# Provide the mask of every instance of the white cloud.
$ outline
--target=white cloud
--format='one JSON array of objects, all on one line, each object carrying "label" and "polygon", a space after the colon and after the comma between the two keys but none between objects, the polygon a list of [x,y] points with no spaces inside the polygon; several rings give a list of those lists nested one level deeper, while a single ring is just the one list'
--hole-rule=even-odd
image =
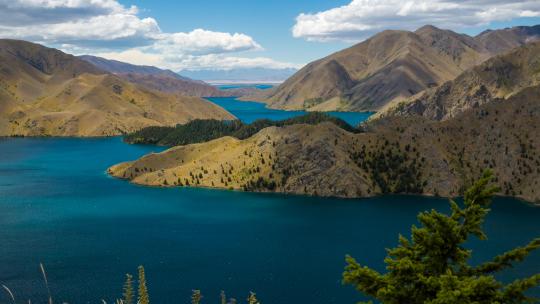
[{"label": "white cloud", "polygon": [[187,70],[203,70],[249,68],[271,68],[275,69],[290,68],[299,68],[302,66],[295,64],[276,61],[270,58],[264,57],[255,57],[251,58],[247,57],[230,56],[222,54],[192,55],[170,54],[155,53],[147,52],[142,49],[132,49],[120,52],[113,52],[99,53],[95,55],[105,58],[116,60],[138,65],[150,65],[170,69],[174,71]]},{"label": "white cloud", "polygon": [[252,38],[244,34],[237,33],[233,34],[208,31],[199,29],[186,33],[166,33],[162,32],[156,20],[152,18],[141,18],[137,16],[138,10],[135,6],[125,7],[114,0],[0,0],[0,37],[6,37],[33,40],[55,45],[67,44],[97,48],[107,49],[134,47],[152,45],[156,51],[163,50],[172,51],[184,54],[201,54],[220,53],[263,49]]},{"label": "white cloud", "polygon": [[295,68],[299,68],[302,66],[295,64],[276,61],[270,58],[262,57],[256,57],[252,58],[229,56],[213,54],[200,56],[187,56],[183,58],[179,58],[179,60],[175,62],[175,70],[203,70],[222,69],[253,68],[270,68],[274,69]]},{"label": "white cloud", "polygon": [[220,54],[250,51],[255,51],[264,49],[251,37],[242,33],[227,33],[196,29],[190,32],[163,32],[154,18],[139,18],[137,6],[125,7],[116,0],[0,0],[0,37],[28,40],[60,48],[65,51],[76,54],[88,53],[137,64],[154,65],[167,68],[205,66],[223,64],[227,66],[240,65],[283,65],[268,58],[256,58],[228,57]]},{"label": "white cloud", "polygon": [[219,53],[234,52],[250,50],[260,50],[263,48],[252,38],[244,34],[236,33],[232,34],[226,33],[209,31],[201,29],[197,29],[187,33],[182,33],[162,34],[152,48],[162,52],[186,54],[206,54]]},{"label": "white cloud", "polygon": [[426,24],[431,24],[442,27],[456,29],[485,25],[495,21],[503,21],[521,17],[531,17],[540,16],[540,1],[534,0],[513,1],[509,0],[420,0],[416,1],[406,0],[353,0],[350,4],[325,11],[316,13],[303,13],[298,16],[292,31],[294,37],[315,41],[341,40],[348,41],[355,41],[367,38],[375,33],[385,29],[414,29]]},{"label": "white cloud", "polygon": [[82,46],[92,46],[106,48],[127,47],[145,45],[153,43],[157,38],[161,32],[157,23],[153,18],[148,18],[140,19],[135,15],[124,13],[115,13],[113,14],[96,16],[85,19],[70,20],[59,23],[47,24],[37,24],[25,26],[4,26],[0,20],[0,36],[14,38],[44,42],[48,44],[70,44]]},{"label": "white cloud", "polygon": [[166,63],[165,63],[161,54],[156,54],[146,53],[138,49],[130,49],[125,51],[115,52],[110,52],[96,53],[95,55],[103,58],[115,60],[133,64],[138,65],[148,65],[162,67],[166,67]]},{"label": "white cloud", "polygon": [[88,18],[103,15],[121,13],[136,14],[138,9],[134,6],[127,8],[123,6],[115,0],[0,0],[0,20],[2,25],[19,26],[25,26],[35,24],[53,24],[76,19],[77,18]]}]

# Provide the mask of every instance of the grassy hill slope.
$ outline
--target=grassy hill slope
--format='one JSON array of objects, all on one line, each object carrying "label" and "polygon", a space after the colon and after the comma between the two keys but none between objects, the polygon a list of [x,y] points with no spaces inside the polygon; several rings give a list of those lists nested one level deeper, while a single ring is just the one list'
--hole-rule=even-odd
[{"label": "grassy hill slope", "polygon": [[10,40],[0,40],[0,136],[20,135],[29,136],[103,136],[116,135],[134,131],[146,126],[159,125],[173,125],[187,122],[194,119],[232,119],[233,116],[221,108],[207,101],[198,98],[175,96],[147,89],[125,81],[114,75],[106,72],[85,61],[59,51],[24,41]]}]

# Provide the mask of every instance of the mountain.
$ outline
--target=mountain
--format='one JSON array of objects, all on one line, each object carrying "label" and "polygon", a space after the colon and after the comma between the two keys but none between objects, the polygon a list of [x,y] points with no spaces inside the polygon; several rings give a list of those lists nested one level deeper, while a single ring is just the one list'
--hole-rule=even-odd
[{"label": "mountain", "polygon": [[201,81],[191,79],[180,75],[169,70],[165,70],[150,66],[141,66],[94,56],[86,55],[78,57],[90,63],[101,69],[114,74],[128,81],[145,87],[154,90],[167,93],[179,94],[184,96],[207,97],[225,97],[234,96],[239,92],[234,92],[222,91],[213,86]]},{"label": "mountain", "polygon": [[364,197],[382,194],[410,194],[437,195],[449,197],[462,195],[464,190],[488,168],[494,171],[501,195],[513,196],[540,204],[538,185],[540,178],[540,76],[540,42],[525,45],[508,53],[493,58],[465,72],[456,79],[426,93],[430,98],[420,99],[424,102],[411,108],[431,109],[423,112],[404,111],[399,115],[382,115],[364,124],[361,133],[351,133],[329,122],[316,125],[297,124],[292,126],[267,128],[244,140],[226,137],[203,143],[175,147],[158,154],[149,155],[137,160],[116,165],[108,169],[111,175],[139,184],[157,186],[197,186],[256,191],[344,197]]},{"label": "mountain", "polygon": [[530,27],[526,26],[520,26],[498,30],[487,30],[475,37],[476,40],[488,51],[493,54],[498,54],[532,41],[540,40],[540,25]]},{"label": "mountain", "polygon": [[74,56],[66,54],[60,51],[29,42],[5,39],[0,41],[0,136],[20,135],[29,136],[101,136],[116,135],[137,130],[145,126],[160,125],[173,125],[186,122],[196,118],[230,119],[234,117],[221,108],[207,101],[198,98],[177,96],[154,91],[126,81]]},{"label": "mountain", "polygon": [[492,58],[483,63],[468,70],[453,80],[448,82],[437,88],[429,89],[424,92],[405,101],[395,103],[390,105],[374,117],[399,115],[403,116],[420,115],[433,120],[444,120],[452,117],[464,111],[498,99],[505,99],[515,94],[525,88],[540,84],[540,42],[533,42],[517,48],[507,53]]},{"label": "mountain", "polygon": [[151,75],[169,77],[187,81],[192,80],[188,78],[183,77],[176,73],[170,70],[161,69],[153,66],[135,65],[115,60],[106,59],[101,57],[94,56],[88,55],[83,55],[81,56],[77,56],[81,59],[90,63],[103,70],[116,74],[134,74]]},{"label": "mountain", "polygon": [[[428,88],[435,87],[458,76],[465,70],[486,60],[494,55],[539,38],[537,27],[524,27],[487,32],[474,37],[430,26],[425,26],[413,32],[403,31],[384,31],[363,42],[314,62],[310,63],[270,93],[257,99],[267,102],[270,108],[291,109],[361,111],[378,111],[389,103],[403,100]],[[498,39],[489,37],[504,37]]]},{"label": "mountain", "polygon": [[222,70],[224,69],[208,70],[185,70],[181,71],[182,74],[194,79],[218,83],[254,83],[261,82],[278,83],[285,80],[296,72],[298,70],[291,68],[278,69],[258,68],[237,68],[239,69]]},{"label": "mountain", "polygon": [[538,189],[540,154],[540,139],[537,135],[540,124],[540,85],[523,90],[506,101],[493,102],[462,113],[446,121],[433,121],[420,117],[390,117],[372,122],[364,133],[356,134],[350,133],[330,123],[266,128],[248,139],[240,140],[230,137],[225,137],[204,143],[175,147],[158,154],[151,154],[137,160],[119,164],[109,168],[109,174],[141,185],[160,186],[194,186],[255,191],[342,197],[364,197],[393,193],[449,196],[463,195],[463,190],[487,168],[491,168],[495,173],[502,195],[519,197],[532,202],[540,202],[540,193]]}]

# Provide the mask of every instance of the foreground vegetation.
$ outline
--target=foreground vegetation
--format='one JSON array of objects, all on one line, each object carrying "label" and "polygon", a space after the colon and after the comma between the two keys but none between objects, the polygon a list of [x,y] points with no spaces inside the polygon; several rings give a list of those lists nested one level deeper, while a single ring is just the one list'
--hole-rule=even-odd
[{"label": "foreground vegetation", "polygon": [[343,129],[350,132],[357,132],[357,129],[340,119],[329,115],[325,113],[316,112],[312,112],[304,115],[279,121],[274,121],[266,119],[257,120],[250,124],[243,123],[239,120],[230,121],[210,120],[194,120],[188,123],[174,127],[150,127],[144,128],[139,131],[129,134],[124,137],[125,142],[133,144],[155,144],[165,146],[173,146],[204,142],[225,136],[231,136],[240,139],[245,139],[250,137],[265,128],[273,126],[279,127],[297,124],[306,124],[315,125],[324,122],[331,122]]},{"label": "foreground vegetation", "polygon": [[540,284],[540,273],[505,284],[497,280],[494,276],[497,272],[512,267],[513,263],[522,261],[534,250],[540,248],[540,238],[535,239],[525,246],[519,247],[497,256],[492,260],[474,267],[467,263],[473,252],[463,246],[473,235],[483,241],[488,238],[481,227],[488,212],[491,198],[499,190],[490,184],[493,179],[493,174],[489,171],[465,193],[463,208],[454,201],[450,201],[451,215],[442,214],[434,210],[420,213],[418,217],[421,227],[412,226],[412,236],[410,240],[400,235],[398,246],[388,250],[388,255],[385,260],[387,272],[382,274],[365,266],[361,266],[354,258],[347,256],[347,265],[343,277],[343,282],[353,286],[359,291],[384,303],[406,303],[410,304],[421,303],[443,304],[466,303],[490,304],[495,303],[538,303],[538,299],[527,297],[524,292]]},{"label": "foreground vegetation", "polygon": [[[135,295],[133,276],[130,274],[126,274],[126,280],[123,287],[122,299],[115,300],[117,304],[149,304],[150,300],[148,290],[146,283],[145,271],[143,266],[138,266],[138,281],[137,292]],[[197,304],[201,303],[203,296],[200,290],[193,290],[191,297],[191,304]],[[228,299],[224,291],[221,291],[220,296],[220,304],[236,304],[237,300],[233,297]],[[260,304],[256,297],[256,293],[250,292],[247,298],[247,304]]]}]

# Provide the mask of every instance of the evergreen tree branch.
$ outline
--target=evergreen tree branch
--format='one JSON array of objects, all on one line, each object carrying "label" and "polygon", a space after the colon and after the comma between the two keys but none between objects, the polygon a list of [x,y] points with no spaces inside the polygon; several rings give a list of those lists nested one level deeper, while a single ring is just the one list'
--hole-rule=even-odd
[{"label": "evergreen tree branch", "polygon": [[362,267],[355,259],[348,255],[347,254],[346,259],[347,265],[343,274],[343,283],[353,285],[356,289],[365,293],[372,296],[376,296],[378,291],[386,285],[380,273],[367,267]]},{"label": "evergreen tree branch", "polygon": [[477,267],[472,269],[472,274],[486,274],[500,271],[504,269],[512,267],[512,262],[521,262],[533,251],[540,248],[540,238],[537,238],[525,246],[516,248],[512,250],[500,255],[495,257],[492,261],[485,263]]},{"label": "evergreen tree branch", "polygon": [[528,297],[523,293],[529,289],[539,285],[540,283],[540,272],[528,278],[516,280],[505,287],[503,291],[502,298],[502,303],[506,303],[511,304],[516,303],[538,303],[539,298]]}]

